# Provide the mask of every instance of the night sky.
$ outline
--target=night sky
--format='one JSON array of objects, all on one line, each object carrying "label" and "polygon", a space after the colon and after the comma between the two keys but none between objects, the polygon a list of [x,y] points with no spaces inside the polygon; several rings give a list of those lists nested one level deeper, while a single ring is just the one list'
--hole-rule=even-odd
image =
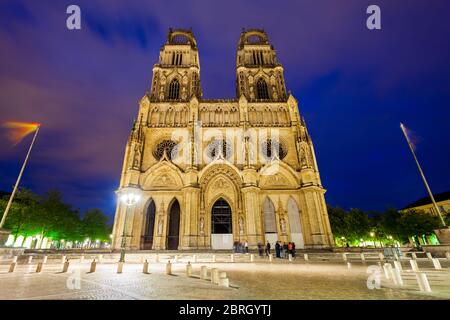
[{"label": "night sky", "polygon": [[[0,5],[0,120],[41,121],[42,127],[21,185],[39,193],[52,189],[62,190],[66,201],[80,210],[99,206],[112,218],[126,140],[138,110],[138,102],[150,85],[153,66],[170,27],[192,28],[198,42],[204,98],[233,98],[235,94],[235,53],[242,27],[266,29],[284,67],[287,87],[298,100],[313,139],[328,203],[346,208],[383,210],[393,206],[398,208],[427,195],[399,126],[400,120],[416,134],[417,154],[433,191],[439,193],[450,189],[450,36],[450,1],[349,1],[263,1],[259,0],[219,1],[119,1],[56,1],[33,1],[1,0]],[[0,142],[0,190],[11,191],[32,136],[14,148],[3,136]],[[70,31],[66,28],[66,7],[74,3],[81,7],[82,30]],[[366,9],[371,3],[381,6],[382,30],[369,31],[366,27]]]}]

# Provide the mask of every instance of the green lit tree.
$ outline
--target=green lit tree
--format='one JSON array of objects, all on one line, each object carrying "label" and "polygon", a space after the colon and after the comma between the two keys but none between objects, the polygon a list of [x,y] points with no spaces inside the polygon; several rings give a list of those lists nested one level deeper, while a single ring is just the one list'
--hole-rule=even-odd
[{"label": "green lit tree", "polygon": [[111,233],[111,229],[108,223],[108,218],[101,210],[97,209],[93,209],[86,211],[82,220],[82,227],[83,235],[87,238],[89,238],[94,241],[96,240],[107,241],[109,240],[109,234]]}]

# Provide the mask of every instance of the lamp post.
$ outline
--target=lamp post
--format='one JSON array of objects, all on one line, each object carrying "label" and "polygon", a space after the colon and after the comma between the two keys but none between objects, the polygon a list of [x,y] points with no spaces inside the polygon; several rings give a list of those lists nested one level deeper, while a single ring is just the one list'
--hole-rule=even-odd
[{"label": "lamp post", "polygon": [[130,208],[136,204],[140,199],[141,195],[139,189],[131,187],[127,187],[119,191],[119,198],[126,207],[126,209],[123,226],[123,230],[121,244],[120,258],[119,262],[125,262],[125,256],[126,238],[128,237],[127,232],[127,225],[129,213]]}]

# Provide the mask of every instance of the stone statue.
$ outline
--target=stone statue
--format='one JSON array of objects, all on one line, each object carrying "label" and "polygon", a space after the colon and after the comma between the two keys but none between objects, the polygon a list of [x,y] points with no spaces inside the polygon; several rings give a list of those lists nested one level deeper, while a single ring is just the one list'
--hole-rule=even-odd
[{"label": "stone statue", "polygon": [[161,217],[159,218],[158,229],[158,235],[161,236],[163,232],[163,217]]},{"label": "stone statue", "polygon": [[244,234],[244,222],[242,216],[240,216],[239,219],[239,231],[241,235]]},{"label": "stone statue", "polygon": [[284,233],[286,233],[286,222],[284,218],[281,218],[280,221],[281,232]]},{"label": "stone statue", "polygon": [[204,217],[201,217],[200,220],[200,233],[203,234],[204,234]]}]

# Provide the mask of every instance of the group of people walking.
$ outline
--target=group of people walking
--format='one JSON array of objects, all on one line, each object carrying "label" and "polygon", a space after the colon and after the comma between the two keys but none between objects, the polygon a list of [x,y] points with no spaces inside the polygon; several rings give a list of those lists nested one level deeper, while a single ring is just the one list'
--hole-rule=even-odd
[{"label": "group of people walking", "polygon": [[[290,253],[293,257],[295,257],[295,244],[294,242],[282,243],[281,241],[277,241],[275,245],[275,257],[278,258],[288,258]],[[271,245],[268,240],[267,242],[264,249],[262,243],[258,243],[258,251],[260,256],[263,256],[263,251],[267,257],[271,252]]]},{"label": "group of people walking", "polygon": [[235,241],[233,245],[233,249],[234,253],[248,253],[249,251],[248,246],[248,242],[246,241],[242,243],[237,241]]}]

